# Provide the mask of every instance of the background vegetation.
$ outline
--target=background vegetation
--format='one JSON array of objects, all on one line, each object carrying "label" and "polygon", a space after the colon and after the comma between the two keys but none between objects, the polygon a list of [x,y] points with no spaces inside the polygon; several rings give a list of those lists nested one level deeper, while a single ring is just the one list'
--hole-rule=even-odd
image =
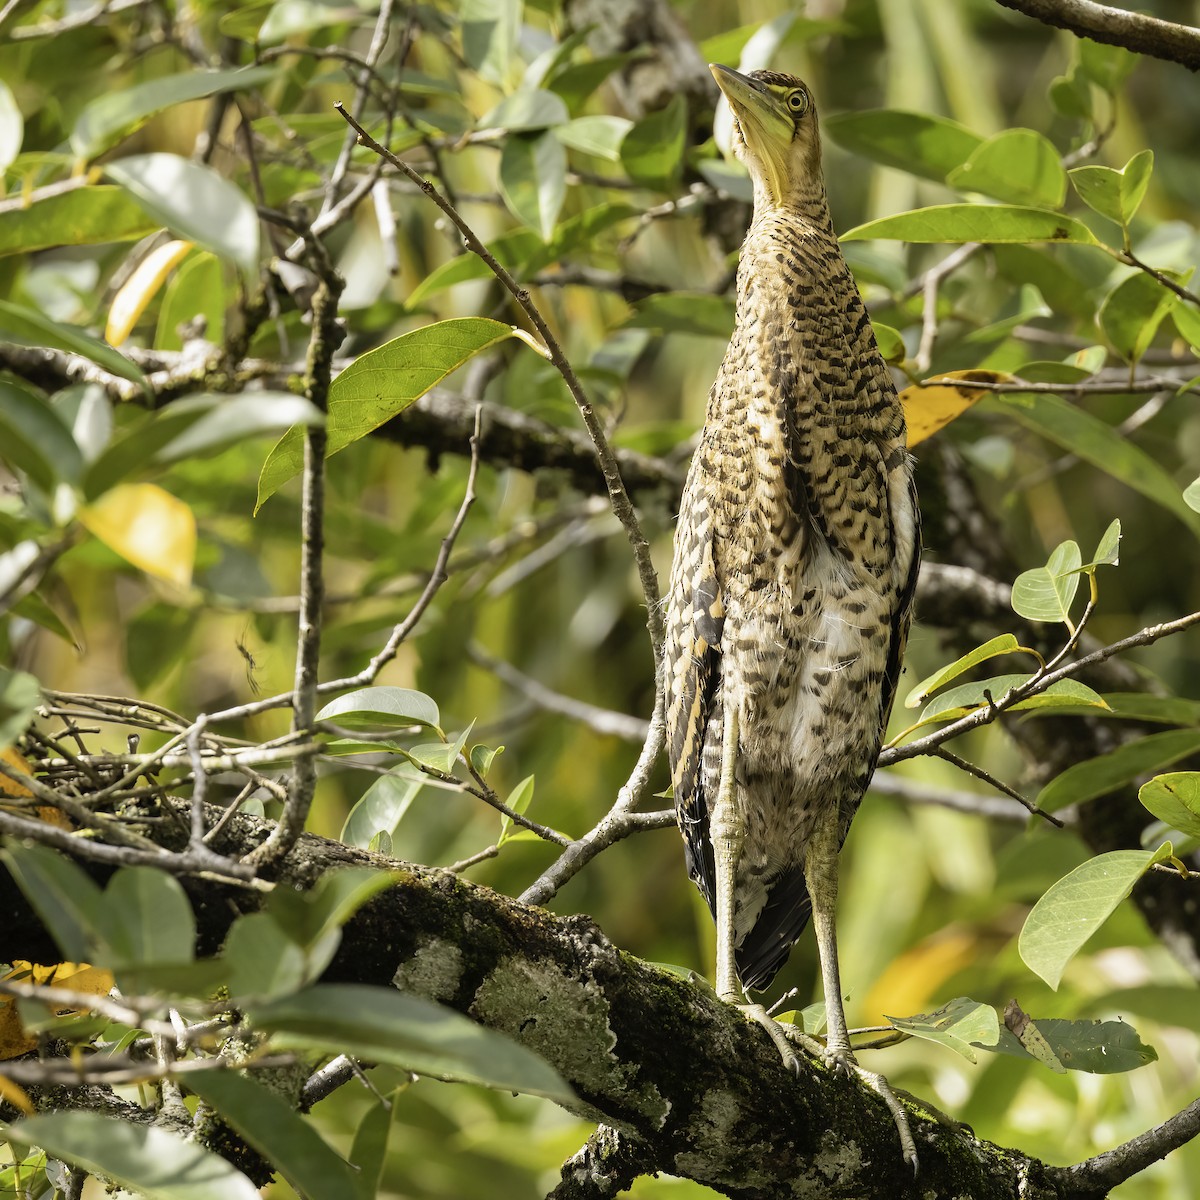
[{"label": "background vegetation", "polygon": [[[87,10],[13,0],[0,11],[0,456],[9,470],[0,504],[0,725],[11,932],[0,1090],[13,1129],[10,1194],[78,1196],[88,1170],[171,1197],[181,1129],[230,1154],[246,1178],[193,1150],[213,1196],[250,1195],[269,1173],[244,1143],[282,1171],[267,1195],[543,1196],[609,1108],[561,1047],[537,1047],[559,1072],[453,1024],[435,1027],[455,1048],[434,1060],[427,1011],[311,986],[359,977],[336,949],[387,879],[359,865],[297,900],[284,864],[297,828],[594,919],[614,945],[643,960],[706,973],[713,933],[666,818],[620,815],[662,809],[666,765],[639,751],[656,706],[648,565],[666,573],[678,489],[732,321],[731,279],[749,212],[746,176],[725,158],[707,61],[778,68],[805,77],[819,100],[833,217],[921,436],[918,454],[927,554],[895,737],[843,853],[840,940],[850,1022],[870,1027],[965,1002],[868,1061],[981,1136],[1053,1165],[1085,1161],[1184,1110],[1197,1091],[1198,881],[1182,873],[1199,833],[1197,652],[1196,463],[1200,460],[1195,133],[1200,112],[1195,31],[1112,32],[1147,56],[1059,31],[985,0],[621,5],[613,0],[462,0],[461,5],[117,2]],[[776,1193],[644,1157],[635,1197]],[[1189,1195],[1200,1159],[1194,1142],[1135,1175],[1113,1193],[1129,1199]],[[768,998],[802,1009],[819,991],[815,947],[805,938]],[[356,140],[334,102],[445,197],[450,216],[400,167]],[[214,969],[214,909],[242,912]],[[382,1067],[308,1075],[341,1049]],[[590,1100],[589,1119],[558,1106],[563,1077]],[[1051,896],[1018,944],[1030,907],[1076,866],[1085,872]],[[469,247],[474,236],[512,276],[516,296]],[[1136,643],[1078,673],[1070,663],[1129,637]],[[211,1072],[210,1065],[267,1055],[268,1070]],[[582,398],[610,478],[607,490],[576,401]],[[1013,999],[1041,1025],[1049,1050],[1005,1006]],[[405,1067],[494,1085],[412,1080]],[[125,1149],[100,1114],[141,1132]],[[950,372],[972,372],[967,385],[919,387]],[[320,484],[325,410],[333,456]],[[285,816],[264,850],[260,818]],[[1066,649],[1061,680],[1038,668]],[[67,959],[95,970],[33,971]]]}]

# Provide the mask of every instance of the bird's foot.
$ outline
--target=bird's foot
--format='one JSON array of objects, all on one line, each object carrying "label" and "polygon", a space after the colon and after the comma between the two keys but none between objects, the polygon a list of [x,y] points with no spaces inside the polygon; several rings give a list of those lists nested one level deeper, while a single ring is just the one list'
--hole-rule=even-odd
[{"label": "bird's foot", "polygon": [[792,1045],[788,1035],[783,1026],[772,1017],[761,1004],[752,1004],[735,1002],[736,1007],[765,1030],[778,1050],[785,1066],[794,1073],[799,1073],[801,1061]]},{"label": "bird's foot", "polygon": [[840,1073],[847,1075],[855,1075],[871,1090],[881,1098],[890,1111],[900,1140],[903,1157],[915,1176],[918,1170],[918,1157],[907,1113],[887,1079],[881,1074],[867,1070],[858,1063],[849,1047],[826,1046],[822,1056],[827,1066]]}]

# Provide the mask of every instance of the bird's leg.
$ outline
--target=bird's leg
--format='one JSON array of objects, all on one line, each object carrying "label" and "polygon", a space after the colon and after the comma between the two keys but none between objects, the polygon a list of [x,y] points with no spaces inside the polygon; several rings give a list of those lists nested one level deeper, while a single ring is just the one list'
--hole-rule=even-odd
[{"label": "bird's leg", "polygon": [[900,1139],[903,1156],[915,1172],[917,1168],[917,1154],[907,1115],[887,1080],[880,1074],[866,1070],[857,1063],[850,1045],[844,1011],[837,951],[835,921],[838,881],[839,828],[836,811],[828,819],[818,822],[805,849],[804,874],[812,906],[812,919],[820,960],[827,1026],[827,1033],[823,1056],[828,1065],[847,1073],[853,1072],[885,1102],[893,1117]]},{"label": "bird's leg", "polygon": [[737,800],[736,773],[738,746],[738,715],[734,703],[725,705],[722,738],[721,772],[717,797],[710,814],[710,836],[714,851],[716,903],[715,908],[716,939],[716,991],[723,1001],[734,1004],[766,1030],[789,1069],[797,1070],[800,1062],[783,1029],[766,1011],[762,1005],[746,1003],[737,975],[734,952],[734,893],[738,860],[745,840],[744,824]]}]

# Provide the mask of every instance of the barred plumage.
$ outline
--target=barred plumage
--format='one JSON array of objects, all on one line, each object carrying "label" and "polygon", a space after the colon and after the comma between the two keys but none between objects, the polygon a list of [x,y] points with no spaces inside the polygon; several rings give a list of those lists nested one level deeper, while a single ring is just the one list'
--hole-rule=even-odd
[{"label": "barred plumage", "polygon": [[[691,465],[680,511],[667,607],[667,725],[674,792],[690,873],[722,923],[716,844],[724,837],[732,855],[731,941],[742,986],[759,989],[770,983],[808,919],[811,906],[826,908],[832,938],[829,858],[836,888],[836,856],[871,776],[894,695],[907,632],[918,563],[919,520],[901,404],[831,224],[822,178],[816,118],[807,88],[795,78],[763,70],[748,75],[712,68],[735,113],[735,147],[755,180],[755,206],[738,269],[736,329],[710,394],[703,435]],[[730,729],[736,733],[731,809],[718,834],[712,827]],[[829,1049],[839,1051],[831,1012]],[[718,964],[718,991],[730,987]],[[817,921],[824,968],[827,950]]]}]

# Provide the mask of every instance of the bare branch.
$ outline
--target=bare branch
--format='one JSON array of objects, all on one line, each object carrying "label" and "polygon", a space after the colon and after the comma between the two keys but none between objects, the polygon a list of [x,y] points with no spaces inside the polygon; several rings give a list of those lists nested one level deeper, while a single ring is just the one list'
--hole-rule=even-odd
[{"label": "bare branch", "polygon": [[1158,18],[1085,0],[997,0],[1001,5],[1044,23],[1105,44],[1121,46],[1137,53],[1180,64],[1193,71],[1200,69],[1200,30]]}]

